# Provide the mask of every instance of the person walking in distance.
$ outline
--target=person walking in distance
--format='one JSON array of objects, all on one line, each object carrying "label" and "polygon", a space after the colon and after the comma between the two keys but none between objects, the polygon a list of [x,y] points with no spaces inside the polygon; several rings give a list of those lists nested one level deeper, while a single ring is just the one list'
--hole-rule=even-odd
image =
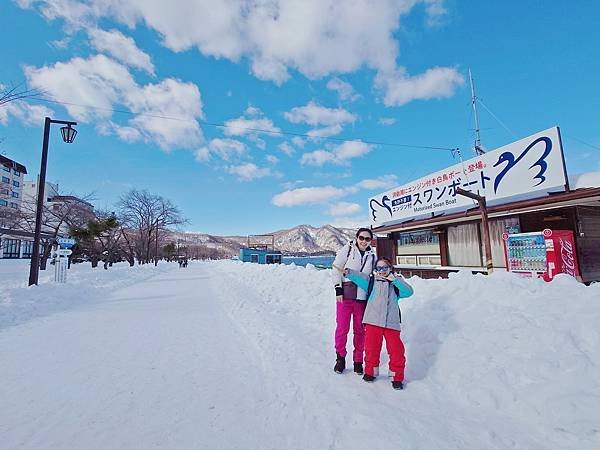
[{"label": "person walking in distance", "polygon": [[363,375],[363,363],[365,332],[363,321],[363,317],[366,305],[367,294],[365,290],[360,288],[353,282],[343,277],[344,269],[350,269],[369,275],[373,270],[376,257],[371,245],[373,235],[371,230],[367,228],[360,228],[357,232],[354,239],[343,246],[337,253],[333,265],[333,280],[336,298],[336,318],[335,341],[336,360],[333,371],[340,374],[344,372],[346,365],[345,359],[347,354],[346,345],[351,321],[353,325],[353,353],[354,373]]}]

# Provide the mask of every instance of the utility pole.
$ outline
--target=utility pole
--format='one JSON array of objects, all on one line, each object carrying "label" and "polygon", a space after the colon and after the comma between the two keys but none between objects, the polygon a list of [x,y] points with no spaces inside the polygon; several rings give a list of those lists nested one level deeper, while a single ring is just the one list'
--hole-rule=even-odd
[{"label": "utility pole", "polygon": [[456,193],[477,201],[480,211],[482,219],[482,225],[484,245],[485,250],[486,268],[489,275],[493,272],[493,264],[489,226],[487,208],[485,197],[473,193],[457,187]]},{"label": "utility pole", "polygon": [[469,76],[471,91],[471,100],[474,113],[475,127],[475,140],[474,149],[476,156],[484,154],[485,152],[481,146],[480,129],[478,117],[477,107],[476,102],[477,104],[477,98],[475,92],[474,82],[472,76],[470,68],[469,70]]}]

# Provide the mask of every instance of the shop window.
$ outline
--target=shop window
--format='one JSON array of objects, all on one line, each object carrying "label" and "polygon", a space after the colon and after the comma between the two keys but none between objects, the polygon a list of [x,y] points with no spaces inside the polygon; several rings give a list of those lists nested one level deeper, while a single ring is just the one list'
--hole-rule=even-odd
[{"label": "shop window", "polygon": [[268,254],[267,256],[266,254],[266,263],[269,264],[280,264],[281,262],[281,255],[272,254]]},{"label": "shop window", "polygon": [[448,226],[447,230],[448,246],[449,265],[459,267],[482,267],[482,262],[481,241],[478,223],[469,223],[456,226]]},{"label": "shop window", "polygon": [[257,254],[251,254],[250,257],[250,262],[254,263],[258,263],[259,261],[259,255]]},{"label": "shop window", "polygon": [[416,231],[400,233],[397,239],[397,252],[396,263],[399,265],[418,265],[437,266],[441,265],[441,259],[439,239],[439,235],[433,230],[424,230],[420,231]]},{"label": "shop window", "polygon": [[29,241],[23,241],[21,242],[22,248],[22,257],[24,258],[28,258],[28,259],[32,257],[33,247],[33,242]]},{"label": "shop window", "polygon": [[441,264],[441,256],[439,255],[421,255],[417,257],[418,259],[418,265],[421,266],[425,265],[436,266],[440,266]]},{"label": "shop window", "polygon": [[14,239],[2,239],[3,253],[3,257],[12,259],[19,258],[20,248],[20,240]]},{"label": "shop window", "polygon": [[398,265],[416,265],[417,263],[417,257],[415,256],[397,256],[397,261],[396,261]]},{"label": "shop window", "polygon": [[[489,220],[490,239],[492,254],[492,259],[494,267],[506,267],[506,259],[504,251],[504,245],[502,237],[503,233],[507,232],[511,234],[520,232],[519,219],[516,217],[511,217],[507,218]],[[482,241],[482,254],[485,255],[485,248]]]}]

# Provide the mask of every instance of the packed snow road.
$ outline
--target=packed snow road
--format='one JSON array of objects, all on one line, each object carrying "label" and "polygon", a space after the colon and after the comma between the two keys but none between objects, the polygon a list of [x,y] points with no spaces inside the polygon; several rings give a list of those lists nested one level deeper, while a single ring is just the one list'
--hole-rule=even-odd
[{"label": "packed snow road", "polygon": [[[88,299],[46,314],[33,314],[29,320],[0,324],[0,434],[3,448],[320,448],[529,448],[597,448],[600,444],[598,346],[598,313],[588,297],[599,294],[598,286],[586,288],[563,280],[555,285],[581,302],[560,313],[565,320],[577,320],[578,329],[571,331],[557,323],[552,299],[534,300],[544,285],[518,285],[505,291],[511,300],[504,303],[490,295],[486,307],[470,298],[492,280],[469,277],[460,283],[414,280],[416,295],[404,306],[407,331],[403,332],[408,351],[407,390],[395,392],[384,375],[371,385],[349,372],[339,376],[332,371],[334,307],[328,272],[287,266],[262,266],[221,262],[191,264],[187,269],[167,268],[108,289],[82,290]],[[511,292],[525,287],[533,297],[533,313],[519,306]],[[541,304],[549,304],[542,318],[535,315]],[[37,291],[23,288],[26,297]],[[380,371],[385,374],[385,356]]]}]

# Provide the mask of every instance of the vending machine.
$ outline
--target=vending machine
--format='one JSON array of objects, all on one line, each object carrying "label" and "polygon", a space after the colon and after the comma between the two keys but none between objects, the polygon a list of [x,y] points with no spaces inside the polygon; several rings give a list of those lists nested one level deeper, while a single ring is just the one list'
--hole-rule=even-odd
[{"label": "vending machine", "polygon": [[507,270],[527,276],[541,277],[546,281],[551,281],[557,273],[566,273],[580,280],[573,232],[569,230],[554,230],[546,229],[540,232],[536,232],[513,234],[504,233],[503,238]]}]

